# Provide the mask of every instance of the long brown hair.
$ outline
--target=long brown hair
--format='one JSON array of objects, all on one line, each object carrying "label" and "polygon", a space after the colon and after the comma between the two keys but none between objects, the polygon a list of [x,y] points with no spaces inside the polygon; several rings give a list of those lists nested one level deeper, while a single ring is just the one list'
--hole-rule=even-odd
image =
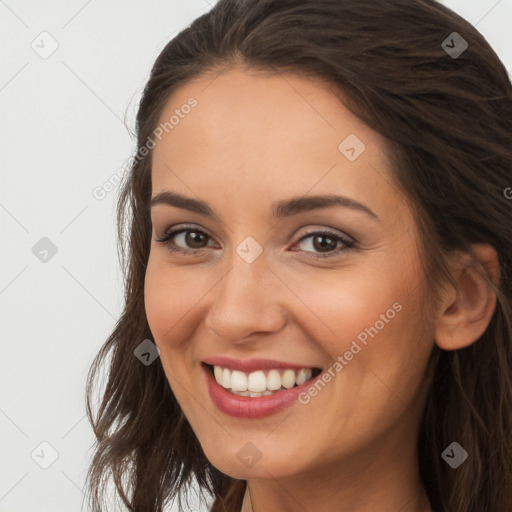
[{"label": "long brown hair", "polygon": [[[171,93],[194,77],[241,63],[252,68],[317,77],[333,85],[347,101],[346,106],[371,128],[385,137],[395,171],[391,178],[404,193],[414,211],[421,234],[422,260],[432,298],[442,280],[449,278],[447,257],[453,249],[471,253],[470,243],[490,243],[498,253],[501,275],[498,287],[488,280],[498,300],[490,325],[478,341],[463,349],[446,352],[435,346],[430,360],[432,379],[418,441],[421,477],[434,510],[450,512],[508,511],[512,502],[512,201],[506,189],[512,186],[512,87],[504,65],[482,35],[471,24],[435,0],[221,0],[208,12],[195,20],[168,43],[157,58],[140,102],[136,125],[138,149],[145,146]],[[118,223],[121,261],[125,275],[125,306],[117,325],[94,360],[87,381],[87,411],[97,439],[86,485],[93,511],[104,511],[105,485],[110,473],[124,505],[135,512],[161,512],[173,497],[179,499],[195,480],[215,501],[212,511],[239,511],[246,481],[233,479],[211,466],[170,388],[159,359],[147,367],[134,356],[134,350],[144,339],[152,339],[144,308],[144,276],[150,248],[151,151],[144,157],[137,151],[118,199]],[[469,453],[469,460],[454,471],[441,457],[442,451],[455,440]],[[96,414],[91,407],[94,383],[105,365],[108,377]],[[459,55],[449,54],[455,31],[469,46]]]}]

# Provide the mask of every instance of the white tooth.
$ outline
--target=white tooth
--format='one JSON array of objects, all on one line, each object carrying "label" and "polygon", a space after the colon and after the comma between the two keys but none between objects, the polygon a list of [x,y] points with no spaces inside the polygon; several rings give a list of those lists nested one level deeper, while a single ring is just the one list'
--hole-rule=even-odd
[{"label": "white tooth", "polygon": [[267,382],[266,386],[268,390],[273,390],[271,391],[279,390],[281,387],[281,377],[279,371],[275,369],[271,369],[273,370],[270,370],[267,376]]},{"label": "white tooth", "polygon": [[249,396],[247,395],[251,392],[245,391],[235,391],[231,390],[231,393],[241,396]]},{"label": "white tooth", "polygon": [[246,374],[240,371],[233,370],[231,374],[231,386],[232,391],[247,391],[247,378]]},{"label": "white tooth", "polygon": [[265,390],[267,384],[265,375],[263,371],[257,371],[249,374],[248,382],[247,387],[248,390],[254,392],[261,392]]},{"label": "white tooth", "polygon": [[229,389],[231,385],[231,372],[229,369],[225,368],[223,369],[222,382],[222,386],[227,389]]},{"label": "white tooth", "polygon": [[271,369],[265,377],[264,371],[258,371],[247,374],[243,372],[222,367],[214,365],[213,371],[216,382],[225,388],[230,389],[238,395],[255,397],[260,396],[266,396],[275,391],[292,388],[295,384],[300,385],[312,378],[312,369],[308,368],[303,368],[297,371],[290,369],[284,370],[282,376],[279,369]]},{"label": "white tooth", "polygon": [[214,374],[216,382],[220,385],[222,385],[223,368],[222,370],[222,368],[218,366],[214,366]]},{"label": "white tooth", "polygon": [[293,387],[295,383],[296,376],[295,375],[295,371],[290,369],[286,369],[288,370],[285,370],[281,379],[282,383],[283,386],[288,389]]},{"label": "white tooth", "polygon": [[306,373],[307,373],[306,369],[303,368],[298,371],[296,378],[296,384],[299,385],[303,384],[307,380],[307,376]]}]

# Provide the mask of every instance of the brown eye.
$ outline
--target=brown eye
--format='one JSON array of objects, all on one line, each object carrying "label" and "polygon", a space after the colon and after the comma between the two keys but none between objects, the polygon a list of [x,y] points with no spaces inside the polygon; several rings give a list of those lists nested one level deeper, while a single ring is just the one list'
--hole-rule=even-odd
[{"label": "brown eye", "polygon": [[168,247],[168,249],[174,252],[178,252],[187,253],[196,251],[207,247],[206,243],[211,237],[198,229],[186,228],[182,228],[168,232],[161,238],[155,241],[162,243]]},{"label": "brown eye", "polygon": [[[302,244],[302,252],[308,253],[308,257],[318,258],[334,256],[352,249],[356,246],[355,242],[338,234],[333,233],[326,231],[318,231],[308,233],[302,237],[296,245],[300,247]],[[340,242],[342,246],[342,248],[337,247]]]},{"label": "brown eye", "polygon": [[200,232],[196,231],[189,230],[182,233],[185,233],[184,240],[187,245],[191,248],[199,249],[203,247],[201,244],[206,240],[207,236]]},{"label": "brown eye", "polygon": [[330,250],[335,250],[337,246],[338,241],[331,237],[321,234],[323,235],[315,235],[313,238],[313,242],[312,244],[314,248],[320,252],[326,252]]},{"label": "brown eye", "polygon": [[[325,258],[338,255],[356,247],[356,242],[338,234],[325,231],[314,231],[304,235],[295,245],[298,247],[300,252],[306,253],[307,257],[316,258]],[[182,227],[182,228],[166,232],[162,238],[155,240],[165,245],[170,251],[175,252],[192,255],[208,247],[208,242],[211,241],[211,237],[202,231],[192,227]],[[341,243],[341,247],[337,246]]]}]

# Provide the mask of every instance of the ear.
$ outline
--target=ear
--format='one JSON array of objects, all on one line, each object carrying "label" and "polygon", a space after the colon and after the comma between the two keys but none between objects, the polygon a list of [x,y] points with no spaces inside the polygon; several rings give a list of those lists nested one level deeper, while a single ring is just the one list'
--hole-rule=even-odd
[{"label": "ear", "polygon": [[498,256],[494,248],[488,244],[475,244],[471,246],[482,267],[471,264],[471,259],[468,253],[460,253],[455,262],[453,275],[455,280],[455,286],[450,284],[446,291],[435,332],[435,341],[440,348],[446,350],[454,350],[466,347],[478,340],[488,327],[496,305],[496,296],[487,282],[483,272],[489,276],[495,285],[499,286],[500,272]]}]

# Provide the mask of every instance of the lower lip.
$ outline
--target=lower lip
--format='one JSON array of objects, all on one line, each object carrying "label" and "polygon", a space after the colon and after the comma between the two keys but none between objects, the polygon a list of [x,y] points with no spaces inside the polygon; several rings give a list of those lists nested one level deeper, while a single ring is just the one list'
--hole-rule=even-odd
[{"label": "lower lip", "polygon": [[270,395],[252,398],[233,394],[217,383],[211,372],[211,368],[202,362],[201,366],[206,378],[206,383],[211,399],[221,412],[230,416],[241,418],[250,419],[261,418],[275,414],[291,406],[294,401],[297,400],[298,395],[315,382],[321,375],[321,373],[316,377],[307,381],[301,385],[289,389],[276,392]]}]

